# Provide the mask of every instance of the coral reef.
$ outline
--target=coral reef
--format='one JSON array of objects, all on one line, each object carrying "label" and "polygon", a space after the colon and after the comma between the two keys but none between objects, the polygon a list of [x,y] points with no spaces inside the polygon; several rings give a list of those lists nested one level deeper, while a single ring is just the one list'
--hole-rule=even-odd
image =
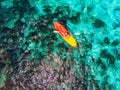
[{"label": "coral reef", "polygon": [[[8,73],[10,76],[8,80],[7,79],[7,83],[6,89],[8,90],[7,87],[7,86],[11,86],[10,87],[10,90],[41,90],[72,90],[81,90],[85,89],[80,81],[75,78],[73,73],[68,66],[68,65],[67,61],[60,61],[58,57],[60,56],[54,56],[58,59],[51,60],[51,62],[46,61],[48,60],[43,61],[42,60],[40,65],[40,61],[38,62],[37,63],[32,61],[28,60],[28,58],[23,59],[18,63],[18,67],[11,72],[8,72]],[[3,90],[5,89],[5,87],[2,89]],[[50,57],[49,58],[50,60]],[[55,65],[52,65],[53,64]]]}]

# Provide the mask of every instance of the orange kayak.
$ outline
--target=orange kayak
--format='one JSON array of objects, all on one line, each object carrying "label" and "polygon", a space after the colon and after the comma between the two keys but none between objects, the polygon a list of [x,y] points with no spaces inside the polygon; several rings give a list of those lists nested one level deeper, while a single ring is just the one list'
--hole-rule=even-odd
[{"label": "orange kayak", "polygon": [[72,35],[63,25],[58,22],[54,22],[54,27],[58,33],[63,39],[63,40],[71,46],[73,47],[77,47],[77,43],[73,36]]}]

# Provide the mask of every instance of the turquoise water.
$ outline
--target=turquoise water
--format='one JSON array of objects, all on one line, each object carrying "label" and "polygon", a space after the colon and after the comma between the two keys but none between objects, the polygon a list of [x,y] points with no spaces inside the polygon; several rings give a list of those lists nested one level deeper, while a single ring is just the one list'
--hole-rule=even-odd
[{"label": "turquoise water", "polygon": [[[43,60],[47,56],[51,53],[57,54],[61,60],[68,60],[68,62],[74,61],[75,63],[71,68],[74,72],[74,76],[78,78],[84,85],[89,90],[119,90],[120,88],[120,73],[119,75],[120,69],[120,0],[67,0],[69,1],[63,0],[1,0],[0,3],[0,53],[3,50],[10,53],[8,60],[4,59],[1,55],[1,67],[3,67],[2,71],[4,72],[4,68],[6,68],[2,64],[8,61],[10,64],[6,64],[12,67],[17,66],[16,62],[17,63],[20,59],[24,52],[28,53],[31,61]],[[70,46],[57,34],[52,32],[55,30],[53,24],[54,20],[60,22],[64,25],[77,41],[78,47],[74,48]],[[1,77],[2,83],[0,87],[4,84],[5,78],[8,76],[4,73],[1,73]]]}]

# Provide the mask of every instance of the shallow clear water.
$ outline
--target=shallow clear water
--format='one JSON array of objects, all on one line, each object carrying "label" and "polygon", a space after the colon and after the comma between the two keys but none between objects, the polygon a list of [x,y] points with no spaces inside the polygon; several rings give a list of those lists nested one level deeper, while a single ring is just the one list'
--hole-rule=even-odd
[{"label": "shallow clear water", "polygon": [[[46,67],[52,66],[56,66],[58,62],[60,66],[62,62],[66,62],[65,67],[62,71],[66,72],[66,67],[70,68],[68,71],[72,71],[75,82],[78,84],[77,82],[81,83],[80,85],[89,90],[103,90],[101,89],[108,90],[120,90],[120,73],[119,75],[120,67],[120,0],[68,0],[70,1],[62,0],[1,0],[0,3],[0,65],[1,69],[0,76],[0,88],[5,88],[5,84],[8,85],[11,83],[13,85],[12,90],[16,87],[21,88],[25,90],[32,87],[40,89],[39,84],[35,84],[37,86],[33,86],[35,82],[30,82],[31,87],[23,85],[25,84],[20,79],[18,82],[17,76],[19,79],[21,74],[24,77],[28,76],[31,77],[31,74],[32,73],[36,73],[36,75],[32,75],[33,77],[37,77],[38,72],[32,71],[30,70],[34,68],[36,70],[42,62],[53,63]],[[55,21],[61,23],[69,32],[76,41],[78,46],[75,48],[69,45],[58,33],[54,33],[55,29],[53,24]],[[57,90],[59,86],[64,86],[65,90],[72,89],[71,85],[75,85],[71,81],[69,86],[66,81],[63,82],[59,82],[58,87],[55,83],[55,87],[52,88]],[[43,88],[51,89],[52,86],[47,86]],[[13,82],[7,83],[11,80],[15,81],[13,84]],[[60,68],[57,68],[60,70],[57,72],[61,72]],[[24,80],[26,81],[30,79],[29,78]],[[29,72],[23,73],[27,71],[31,71]],[[36,82],[40,82],[38,79]],[[24,64],[19,64],[23,62]],[[34,64],[30,65],[34,62]],[[36,78],[32,78],[32,80]],[[23,83],[22,85],[19,83]],[[14,83],[17,82],[18,84]],[[23,61],[25,60],[25,63]]]}]

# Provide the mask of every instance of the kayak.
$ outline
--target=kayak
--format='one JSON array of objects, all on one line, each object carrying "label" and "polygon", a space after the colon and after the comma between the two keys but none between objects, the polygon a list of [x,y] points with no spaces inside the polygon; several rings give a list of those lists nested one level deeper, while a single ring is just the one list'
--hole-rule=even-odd
[{"label": "kayak", "polygon": [[71,46],[73,47],[77,47],[77,43],[75,39],[72,35],[62,24],[58,22],[54,22],[54,28],[57,30],[55,32],[59,34],[63,39],[63,40]]}]

